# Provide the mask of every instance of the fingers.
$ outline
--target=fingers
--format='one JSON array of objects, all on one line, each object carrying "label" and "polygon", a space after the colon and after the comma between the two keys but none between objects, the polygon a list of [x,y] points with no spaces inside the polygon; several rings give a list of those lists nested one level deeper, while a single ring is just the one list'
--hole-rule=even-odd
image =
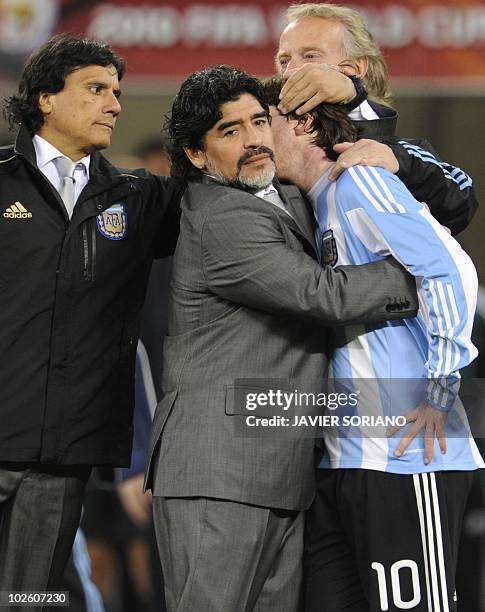
[{"label": "fingers", "polygon": [[[422,402],[417,409],[405,415],[407,423],[414,420],[414,424],[403,437],[397,447],[394,453],[395,457],[401,457],[411,443],[421,430],[424,430],[424,450],[423,461],[425,465],[429,465],[433,460],[435,441],[437,439],[440,450],[442,454],[446,453],[447,449],[445,426],[448,414],[434,408],[426,402]],[[387,434],[389,437],[395,434],[399,427],[395,426],[389,428]]]},{"label": "fingers", "polygon": [[[306,75],[306,70],[298,69],[294,69],[288,70],[286,72],[287,77],[282,86],[279,98],[281,99],[285,98],[289,94],[287,93],[295,88],[298,90],[302,87],[301,81],[307,82]],[[305,69],[305,66],[301,67]]]},{"label": "fingers", "polygon": [[356,143],[350,142],[341,142],[343,143],[338,143],[333,146],[334,150],[339,154],[344,152],[350,148],[356,146]]},{"label": "fingers", "polygon": [[424,464],[427,465],[432,461],[434,450],[435,430],[435,426],[433,422],[428,420],[426,422],[424,440]]},{"label": "fingers", "polygon": [[311,110],[321,102],[346,102],[355,96],[355,89],[351,80],[341,72],[325,64],[305,64],[293,72],[288,71],[289,76],[281,91],[279,109],[283,114],[298,109],[298,114],[302,114]]},{"label": "fingers", "polygon": [[[278,106],[278,110],[284,114],[296,110],[297,114],[301,114],[310,111],[322,101],[317,95],[318,91],[313,83],[301,83],[287,91]],[[309,100],[316,97],[312,104],[308,104]]]},{"label": "fingers", "polygon": [[[416,409],[402,415],[404,416],[406,420],[406,424],[407,424],[416,420],[418,414]],[[391,437],[405,425],[394,425],[388,427],[386,433],[387,437]]]},{"label": "fingers", "polygon": [[442,454],[447,453],[447,445],[445,429],[444,425],[445,425],[447,414],[438,411],[428,406],[428,416],[426,424],[424,443],[425,452],[424,455],[424,462],[427,466],[433,459],[435,437],[438,441],[438,445]]},{"label": "fingers", "polygon": [[362,151],[368,150],[364,143],[371,142],[362,140],[355,143],[341,143],[334,145],[334,150],[340,154],[336,162],[329,175],[329,180],[334,180],[346,169],[355,165],[362,164],[363,159]]},{"label": "fingers", "polygon": [[303,115],[308,112],[315,108],[319,104],[325,101],[321,93],[317,92],[306,100],[307,102],[298,107],[295,112],[298,115]]},{"label": "fingers", "polygon": [[349,167],[349,166],[345,160],[339,158],[335,163],[329,175],[329,181],[333,181],[337,179],[340,174],[346,169]]},{"label": "fingers", "polygon": [[436,436],[438,440],[439,447],[442,454],[446,454],[447,450],[447,445],[445,429],[446,415],[444,415],[444,419],[440,420],[436,427]]},{"label": "fingers", "polygon": [[284,84],[280,93],[280,103],[278,109],[285,114],[294,110],[306,102],[318,92],[318,87],[308,72],[307,64],[299,69],[292,71],[289,77]]},{"label": "fingers", "polygon": [[334,146],[334,150],[340,154],[335,166],[332,170],[329,178],[333,180],[346,168],[357,165],[364,165],[385,168],[394,173],[398,170],[399,166],[397,161],[391,149],[385,145],[373,141],[361,140],[351,146],[340,147],[340,144]]},{"label": "fingers", "polygon": [[406,434],[401,440],[393,454],[397,457],[401,457],[402,455],[407,449],[411,443],[418,434],[422,428],[423,424],[421,420],[416,420],[412,426]]},{"label": "fingers", "polygon": [[334,150],[340,154],[335,166],[332,170],[329,176],[330,180],[334,180],[342,171],[349,167],[357,165],[364,165],[384,168],[394,173],[399,170],[399,164],[391,148],[381,143],[367,139],[361,139],[352,146],[348,146],[347,142],[343,148],[340,144],[334,146]]},{"label": "fingers", "polygon": [[336,179],[349,165],[346,160],[341,154],[355,146],[356,143],[346,142],[336,144],[333,148],[338,154],[339,152],[339,157],[332,168],[329,176],[329,180],[332,181]]},{"label": "fingers", "polygon": [[334,180],[346,169],[350,167],[358,165],[365,166],[372,166],[374,167],[383,165],[381,161],[377,158],[370,158],[364,157],[357,155],[353,155],[341,158],[341,155],[336,162],[329,175],[329,179],[330,181]]}]

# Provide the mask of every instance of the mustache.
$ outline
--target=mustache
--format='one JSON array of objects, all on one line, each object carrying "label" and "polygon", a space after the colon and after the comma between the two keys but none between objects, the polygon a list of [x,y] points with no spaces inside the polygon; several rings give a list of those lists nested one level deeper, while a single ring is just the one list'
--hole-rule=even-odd
[{"label": "mustache", "polygon": [[248,151],[242,155],[238,161],[237,167],[240,172],[242,165],[252,157],[258,155],[267,154],[274,163],[274,151],[264,145],[257,148]]}]

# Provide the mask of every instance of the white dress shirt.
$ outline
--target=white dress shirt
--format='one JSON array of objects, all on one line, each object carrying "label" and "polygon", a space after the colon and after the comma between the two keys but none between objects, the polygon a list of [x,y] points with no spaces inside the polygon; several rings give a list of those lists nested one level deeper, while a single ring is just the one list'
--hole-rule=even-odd
[{"label": "white dress shirt", "polygon": [[268,185],[268,186],[254,193],[255,196],[268,201],[274,205],[278,207],[291,216],[291,215],[278,193],[276,189],[273,185]]},{"label": "white dress shirt", "polygon": [[353,120],[375,120],[380,118],[375,111],[374,111],[366,99],[359,106],[352,110],[349,114],[349,118]]},{"label": "white dress shirt", "polygon": [[[38,135],[34,135],[33,139],[33,143],[36,155],[37,165],[39,169],[51,183],[58,192],[62,183],[62,179],[53,160],[59,157],[66,157],[59,150],[46,140]],[[75,182],[74,184],[76,201],[89,180],[89,176],[90,154],[76,162],[80,165],[76,169],[74,175]]]}]

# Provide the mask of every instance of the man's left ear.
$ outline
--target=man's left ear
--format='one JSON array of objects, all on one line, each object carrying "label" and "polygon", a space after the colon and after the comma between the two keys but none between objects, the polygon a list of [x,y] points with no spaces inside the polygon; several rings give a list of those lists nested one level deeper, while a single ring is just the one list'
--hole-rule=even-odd
[{"label": "man's left ear", "polygon": [[338,65],[341,71],[348,76],[356,76],[362,78],[366,76],[368,69],[368,59],[364,57],[360,58],[355,58],[346,60]]},{"label": "man's left ear", "polygon": [[185,153],[193,165],[200,170],[204,167],[205,164],[203,151],[199,149],[192,149],[188,147],[182,147]]},{"label": "man's left ear", "polygon": [[368,69],[368,59],[365,57],[361,58],[358,58],[352,61],[355,63],[356,76],[362,78],[366,76]]},{"label": "man's left ear", "polygon": [[299,136],[305,133],[310,133],[313,128],[314,118],[309,112],[300,118],[296,127],[295,128],[295,134]]}]

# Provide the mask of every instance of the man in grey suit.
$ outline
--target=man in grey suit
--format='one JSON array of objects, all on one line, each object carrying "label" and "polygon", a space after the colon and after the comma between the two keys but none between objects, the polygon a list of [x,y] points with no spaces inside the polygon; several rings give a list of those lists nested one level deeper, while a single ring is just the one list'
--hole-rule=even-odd
[{"label": "man in grey suit", "polygon": [[303,514],[314,497],[313,440],[303,428],[261,437],[239,427],[250,413],[238,399],[245,391],[240,379],[279,379],[284,389],[293,389],[302,383],[313,390],[323,390],[327,362],[325,351],[328,325],[353,321],[377,321],[416,314],[415,284],[390,262],[336,269],[324,268],[318,262],[311,214],[297,188],[274,183],[273,140],[261,83],[238,69],[220,66],[192,74],[183,84],[173,104],[169,128],[173,142],[172,173],[190,181],[182,203],[181,233],[174,260],[168,335],[165,342],[163,389],[166,395],[157,408],[151,436],[147,484],[152,489],[156,529],[169,611],[250,612],[296,612],[300,602]]}]

